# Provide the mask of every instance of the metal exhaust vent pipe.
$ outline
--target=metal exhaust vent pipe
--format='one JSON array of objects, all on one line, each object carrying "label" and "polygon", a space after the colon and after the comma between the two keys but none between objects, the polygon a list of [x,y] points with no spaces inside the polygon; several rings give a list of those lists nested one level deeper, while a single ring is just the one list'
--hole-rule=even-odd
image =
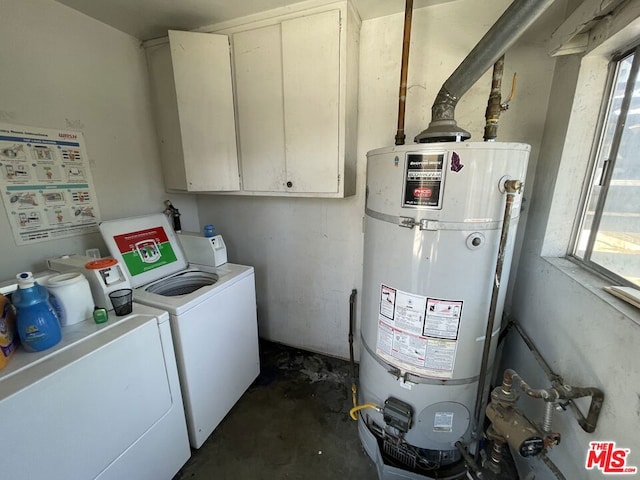
[{"label": "metal exhaust vent pipe", "polygon": [[416,136],[414,140],[418,143],[425,143],[447,141],[463,141],[471,137],[469,132],[457,126],[454,116],[457,102],[471,87],[555,0],[514,0],[508,8],[445,82],[441,88],[432,107],[432,119],[428,128]]}]

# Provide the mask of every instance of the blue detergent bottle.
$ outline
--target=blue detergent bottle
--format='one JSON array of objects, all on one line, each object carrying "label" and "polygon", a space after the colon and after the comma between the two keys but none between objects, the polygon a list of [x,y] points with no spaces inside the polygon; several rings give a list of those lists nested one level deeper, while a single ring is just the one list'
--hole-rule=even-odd
[{"label": "blue detergent bottle", "polygon": [[42,351],[52,347],[59,343],[62,337],[59,320],[49,300],[49,292],[35,281],[31,272],[23,272],[15,276],[18,280],[18,288],[12,295],[12,302],[17,311],[16,323],[18,332],[22,345],[27,351],[34,352]]}]

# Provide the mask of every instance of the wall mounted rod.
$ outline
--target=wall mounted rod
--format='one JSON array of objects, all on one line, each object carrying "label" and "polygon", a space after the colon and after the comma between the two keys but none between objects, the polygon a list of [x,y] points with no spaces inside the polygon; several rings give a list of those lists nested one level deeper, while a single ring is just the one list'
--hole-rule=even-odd
[{"label": "wall mounted rod", "polygon": [[[503,394],[508,395],[512,394],[513,385],[518,386],[524,393],[533,398],[543,399],[546,402],[555,402],[561,400],[566,400],[566,403],[562,404],[563,407],[568,405],[572,411],[581,428],[588,433],[595,431],[604,400],[604,392],[598,388],[592,387],[576,387],[565,384],[560,380],[552,383],[552,387],[545,389],[533,389],[527,383],[518,373],[511,369],[506,369],[503,375],[503,382],[501,388]],[[586,418],[582,413],[573,400],[578,398],[592,397]]]},{"label": "wall mounted rod", "polygon": [[507,394],[511,393],[513,385],[517,385],[525,394],[533,398],[542,399],[548,401],[554,401],[561,397],[559,393],[555,388],[543,389],[533,389],[517,372],[512,369],[506,369],[503,374],[502,391],[503,393]]},{"label": "wall mounted rod", "polygon": [[548,457],[545,453],[541,453],[538,457],[549,469],[555,476],[558,480],[567,480],[566,478],[560,470]]},{"label": "wall mounted rod", "polygon": [[510,323],[516,330],[519,335],[522,339],[531,352],[538,363],[547,376],[551,383],[557,382],[562,380],[560,376],[555,373],[544,359],[541,354],[533,343],[531,339],[522,328],[514,319]]},{"label": "wall mounted rod", "polygon": [[[591,433],[595,430],[604,399],[604,392],[598,388],[592,387],[568,387],[561,376],[555,373],[544,359],[530,338],[515,320],[511,320],[509,325],[514,326],[519,335],[525,343],[534,356],[536,360],[546,374],[552,385],[559,393],[561,399],[566,400],[566,404],[571,410],[581,428],[586,432]],[[592,398],[586,418],[572,399],[590,396]]]},{"label": "wall mounted rod", "polygon": [[480,480],[484,477],[481,469],[475,461],[473,457],[467,452],[466,447],[461,441],[457,441],[455,444],[463,459],[468,468],[468,473],[472,476],[473,480]]},{"label": "wall mounted rod", "polygon": [[[506,193],[506,200],[496,265],[489,312],[487,322],[478,386],[476,397],[474,416],[475,423],[474,427],[478,435],[478,446],[480,437],[479,431],[482,427],[484,418],[484,409],[486,406],[485,391],[486,379],[489,362],[494,324],[496,315],[506,249],[511,222],[512,208],[515,197],[522,189],[524,184],[519,180],[507,180],[504,185]],[[479,454],[479,447],[476,450],[476,458]]]}]

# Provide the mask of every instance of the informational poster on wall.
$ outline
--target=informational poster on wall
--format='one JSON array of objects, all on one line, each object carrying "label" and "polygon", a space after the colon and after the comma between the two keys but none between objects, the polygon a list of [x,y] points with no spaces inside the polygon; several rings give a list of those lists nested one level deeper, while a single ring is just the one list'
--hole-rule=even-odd
[{"label": "informational poster on wall", "polygon": [[57,130],[4,124],[0,124],[0,185],[3,201],[16,244],[23,245],[97,232],[100,216],[82,132]]},{"label": "informational poster on wall", "polygon": [[438,299],[404,292],[382,284],[380,292],[380,300],[377,347],[376,353],[392,365],[405,371],[424,377],[447,379],[453,375],[463,301]]},{"label": "informational poster on wall", "polygon": [[177,260],[176,254],[163,227],[159,226],[157,227],[114,236],[114,240],[130,275],[133,277],[157,268],[176,262]]}]

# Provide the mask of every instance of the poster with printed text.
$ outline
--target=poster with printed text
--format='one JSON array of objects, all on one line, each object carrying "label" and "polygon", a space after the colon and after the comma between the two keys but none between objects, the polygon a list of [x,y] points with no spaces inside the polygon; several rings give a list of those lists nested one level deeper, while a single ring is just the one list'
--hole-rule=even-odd
[{"label": "poster with printed text", "polygon": [[66,131],[14,125],[0,124],[0,186],[4,205],[16,244],[23,245],[97,232],[100,216],[85,146],[83,134],[77,131]]}]

